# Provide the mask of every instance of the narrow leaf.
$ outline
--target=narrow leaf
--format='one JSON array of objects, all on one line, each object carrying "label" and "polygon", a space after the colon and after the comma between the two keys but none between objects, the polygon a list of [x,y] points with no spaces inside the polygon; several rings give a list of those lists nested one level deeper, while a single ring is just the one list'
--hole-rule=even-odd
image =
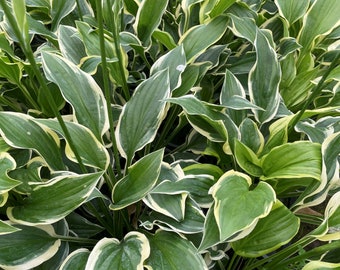
[{"label": "narrow leaf", "polygon": [[15,187],[21,184],[21,182],[14,179],[13,179],[7,175],[8,171],[13,170],[16,168],[16,163],[13,157],[11,157],[8,153],[4,152],[0,153],[0,194],[3,194],[9,191]]},{"label": "narrow leaf", "polygon": [[7,234],[13,233],[20,230],[20,229],[13,226],[7,222],[1,221],[0,219],[0,236]]}]

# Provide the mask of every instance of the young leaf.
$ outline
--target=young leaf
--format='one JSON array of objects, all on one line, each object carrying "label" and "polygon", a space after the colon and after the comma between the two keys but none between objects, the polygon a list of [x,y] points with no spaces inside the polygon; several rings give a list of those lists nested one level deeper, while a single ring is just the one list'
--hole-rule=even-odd
[{"label": "young leaf", "polygon": [[104,238],[99,241],[94,248],[91,253],[89,257],[86,265],[85,270],[104,270],[111,269],[122,270],[129,269],[144,270],[143,265],[145,260],[149,257],[150,253],[150,248],[148,240],[143,233],[136,232],[129,232],[120,243],[116,238]]},{"label": "young leaf", "polygon": [[160,0],[156,1],[152,0],[145,0],[140,3],[136,17],[136,21],[134,27],[136,31],[139,38],[146,47],[150,45],[150,39],[154,30],[157,28],[161,21],[164,12],[167,6],[168,2],[167,0]]},{"label": "young leaf", "polygon": [[55,234],[53,226],[49,225],[37,226],[26,226],[18,224],[14,225],[21,230],[5,235],[1,235],[0,248],[0,267],[3,269],[32,269],[55,255],[62,241],[53,237]]},{"label": "young leaf", "polygon": [[0,132],[6,143],[15,148],[32,149],[36,150],[45,160],[48,165],[54,170],[64,170],[65,168],[60,152],[59,143],[59,139],[56,133],[46,127],[45,127],[34,122],[32,117],[24,114],[11,112],[0,112]]},{"label": "young leaf", "polygon": [[250,176],[234,171],[227,171],[210,190],[215,202],[214,207],[214,215],[219,232],[220,241],[231,241],[237,234],[246,229],[255,226],[259,219],[268,215],[272,206],[276,199],[275,193],[271,186],[265,182],[261,182],[252,189],[250,189],[251,181]]},{"label": "young leaf", "polygon": [[128,174],[123,178],[117,182],[113,189],[112,194],[112,200],[113,204],[109,208],[116,210],[123,208],[136,202],[144,198],[157,182],[160,171],[163,155],[164,150],[160,149],[144,157],[138,161],[128,168]]},{"label": "young leaf", "polygon": [[251,102],[265,110],[253,110],[256,120],[261,123],[270,121],[275,115],[279,107],[280,99],[279,92],[278,92],[281,75],[280,65],[279,65],[276,54],[264,33],[260,30],[258,30],[256,36],[255,44],[256,52],[256,62],[249,74],[248,85]]},{"label": "young leaf", "polygon": [[81,249],[78,249],[69,254],[67,257],[63,262],[59,269],[62,270],[81,270],[85,269],[86,264],[88,260],[89,254],[90,256],[90,252],[88,249],[84,248],[79,248]]},{"label": "young leaf", "polygon": [[147,269],[181,270],[184,269],[207,270],[208,269],[202,257],[192,243],[186,239],[181,237],[177,234],[163,231],[157,231],[155,235],[147,235],[150,245],[150,255],[145,264],[146,264]]},{"label": "young leaf", "polygon": [[91,194],[103,173],[104,172],[99,172],[95,173],[79,175],[58,176],[47,182],[37,185],[22,205],[7,208],[7,215],[9,219],[15,222],[28,225],[45,224],[50,224],[56,222],[69,214],[74,210],[84,203]]},{"label": "young leaf", "polygon": [[106,104],[104,96],[100,88],[92,77],[78,68],[75,64],[57,55],[44,52],[42,55],[43,63],[43,68],[47,78],[51,81],[58,85],[64,97],[72,106],[74,110],[73,113],[78,123],[88,127],[93,132],[97,139],[101,141],[102,135],[107,131],[109,127]]},{"label": "young leaf", "polygon": [[124,105],[122,113],[120,115],[117,127],[115,134],[117,141],[118,148],[122,156],[130,163],[136,151],[141,149],[155,138],[158,129],[166,113],[166,103],[164,100],[170,96],[170,85],[168,72],[166,69],[158,72],[143,82],[138,86],[130,100]]},{"label": "young leaf", "polygon": [[299,141],[297,142],[284,144],[274,148],[266,155],[261,160],[263,175],[260,179],[266,180],[276,178],[292,178],[290,177],[298,178],[309,177],[320,180],[321,176],[321,166],[322,162],[321,151],[321,145],[317,143],[313,143],[306,141]]},{"label": "young leaf", "polygon": [[192,62],[196,57],[221,38],[227,28],[228,19],[224,16],[219,16],[211,20],[205,24],[198,25],[191,28],[179,39],[179,44],[183,44],[183,46],[186,56],[188,62]]},{"label": "young leaf", "polygon": [[259,257],[269,253],[277,249],[291,240],[299,230],[299,218],[297,217],[279,201],[277,200],[273,206],[270,213],[265,217],[259,220],[252,232],[243,238],[231,243],[232,247],[238,255],[245,257]]}]

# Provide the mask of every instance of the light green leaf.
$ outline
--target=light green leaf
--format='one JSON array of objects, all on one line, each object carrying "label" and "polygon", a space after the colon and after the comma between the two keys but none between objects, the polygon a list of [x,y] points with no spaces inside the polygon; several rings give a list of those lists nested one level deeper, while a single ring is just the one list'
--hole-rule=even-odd
[{"label": "light green leaf", "polygon": [[13,157],[11,157],[8,153],[4,152],[1,152],[0,155],[0,194],[2,194],[6,193],[15,187],[21,184],[21,182],[14,179],[13,179],[7,175],[8,171],[14,170],[16,167],[16,163]]},{"label": "light green leaf", "polygon": [[[235,0],[218,0],[208,14],[210,18],[214,18],[214,17],[218,16],[223,13],[232,5],[237,1]],[[205,1],[208,2],[210,1]]]},{"label": "light green leaf", "polygon": [[73,113],[77,122],[89,128],[94,134],[98,140],[101,140],[102,135],[107,131],[109,127],[106,104],[102,91],[93,78],[88,74],[84,72],[71,62],[57,55],[44,52],[42,55],[43,63],[43,68],[47,78],[51,81],[58,85],[66,101],[70,103],[74,109]]},{"label": "light green leaf", "polygon": [[117,141],[118,148],[122,156],[130,163],[136,151],[140,150],[147,144],[153,141],[156,135],[158,129],[166,113],[166,103],[164,100],[170,96],[170,85],[168,71],[166,70],[162,70],[141,83],[136,89],[134,94],[128,102],[124,105],[122,113],[120,115],[119,120],[115,134]]},{"label": "light green leaf", "polygon": [[62,264],[59,269],[62,270],[81,270],[85,269],[86,264],[89,256],[90,255],[90,251],[88,249],[84,248],[79,248],[81,249],[78,249],[69,254]]},{"label": "light green leaf", "polygon": [[340,269],[340,263],[333,263],[318,261],[311,261],[307,263],[302,269],[303,270],[338,270]]},{"label": "light green leaf", "polygon": [[[13,226],[7,222],[1,221],[0,219],[0,238],[3,235],[13,233],[19,231],[20,229]],[[0,256],[1,258],[1,254]]]},{"label": "light green leaf", "polygon": [[173,38],[168,32],[159,30],[160,29],[155,29],[152,35],[152,37],[158,41],[165,46],[168,50],[172,50],[173,49],[177,46]]},{"label": "light green leaf", "polygon": [[174,49],[170,51],[166,54],[161,57],[155,62],[151,68],[150,73],[151,76],[160,71],[168,68],[169,73],[170,85],[170,89],[173,90],[179,86],[181,85],[181,75],[184,70],[185,70],[186,66],[186,60],[184,51],[182,46],[179,46]]},{"label": "light green leaf", "polygon": [[265,217],[260,219],[252,232],[243,238],[230,244],[237,254],[243,257],[259,257],[269,253],[277,249],[291,240],[299,230],[299,219],[287,208],[279,201],[277,200],[273,206],[270,213]]},{"label": "light green leaf", "polygon": [[23,38],[25,43],[27,44],[29,41],[29,27],[27,22],[26,11],[25,0],[15,0],[17,1],[12,1],[12,6],[15,19],[18,27]]},{"label": "light green leaf", "polygon": [[[105,147],[99,142],[91,131],[87,128],[79,124],[71,122],[65,122],[67,128],[71,138],[74,138],[74,143],[77,150],[81,158],[85,165],[86,165],[104,170],[108,167],[110,158],[108,153]],[[50,119],[36,119],[35,122],[42,124],[59,133],[65,138],[65,135],[58,121]],[[68,158],[73,161],[78,162],[76,158],[70,147],[69,143],[67,141],[65,152]]]},{"label": "light green leaf", "polygon": [[141,159],[128,168],[128,174],[123,178],[117,182],[113,189],[112,194],[112,200],[113,204],[109,206],[111,209],[116,210],[121,209],[138,201],[144,198],[151,189],[153,188],[157,181],[160,172],[164,149],[161,149],[145,156]]},{"label": "light green leaf", "polygon": [[[298,37],[298,43],[302,45],[304,51],[312,49],[311,48],[314,40],[321,35],[325,35],[329,33],[338,26],[340,25],[340,21],[339,16],[340,8],[339,4],[337,0],[329,0],[325,1],[321,0],[316,0],[308,11],[305,15],[303,19],[303,24],[302,28]],[[300,57],[304,57],[303,53]],[[313,31],[309,30],[313,28]]]},{"label": "light green leaf", "polygon": [[98,172],[96,173],[78,175],[58,176],[44,183],[36,185],[31,193],[22,205],[7,208],[7,215],[9,219],[15,222],[26,225],[47,224],[53,223],[63,218],[84,203],[91,194],[103,173],[104,172]]},{"label": "light green leaf", "polygon": [[198,25],[191,28],[179,39],[179,44],[183,44],[183,46],[186,56],[188,62],[191,62],[204,51],[210,46],[219,40],[227,29],[227,25],[228,19],[224,16],[219,16],[204,24]]},{"label": "light green leaf", "polygon": [[223,122],[223,118],[226,116],[220,112],[226,109],[225,108],[198,100],[197,98],[192,95],[188,95],[182,97],[176,98],[172,98],[168,99],[169,102],[177,104],[181,106],[184,110],[189,121],[194,128],[200,133],[211,141],[220,142],[224,143],[228,141],[228,137],[227,130]]},{"label": "light green leaf", "polygon": [[[214,217],[215,217],[219,232],[220,241],[231,241],[239,233],[249,228],[253,228],[260,218],[262,218],[268,215],[276,199],[275,193],[271,186],[265,182],[261,182],[251,189],[252,180],[248,175],[233,171],[226,172],[210,190],[215,202],[214,207]],[[248,207],[244,207],[246,204]]]},{"label": "light green leaf", "polygon": [[167,6],[168,2],[167,0],[160,0],[156,1],[152,0],[143,0],[139,6],[134,27],[136,31],[139,38],[146,47],[150,45],[150,39],[154,30],[157,28],[161,21],[164,12]]},{"label": "light green leaf", "polygon": [[237,140],[235,142],[235,147],[234,152],[237,163],[242,169],[251,175],[255,176],[260,177],[263,173],[260,160],[257,156],[253,151],[253,150],[243,143]]},{"label": "light green leaf", "polygon": [[321,145],[317,143],[313,143],[306,141],[299,141],[297,142],[284,144],[274,148],[266,155],[261,160],[263,175],[260,179],[266,180],[276,178],[292,178],[290,177],[299,178],[310,177],[319,180],[321,179],[321,166],[322,162],[321,151]]},{"label": "light green leaf", "polygon": [[252,103],[264,109],[264,111],[260,110],[253,110],[256,120],[261,123],[268,122],[275,116],[278,109],[280,101],[279,91],[279,86],[281,75],[280,65],[279,65],[276,54],[263,32],[259,30],[256,35],[255,45],[256,51],[256,62],[250,72],[248,81],[250,98]]},{"label": "light green leaf", "polygon": [[287,20],[290,25],[291,25],[305,15],[306,12],[309,6],[310,0],[301,0],[297,1],[291,0],[275,0],[275,3],[278,8],[279,12],[279,14]]},{"label": "light green leaf", "polygon": [[75,9],[76,5],[76,1],[74,0],[58,0],[56,1],[51,1],[52,6],[51,11],[51,15],[52,19],[51,26],[52,31],[54,31],[58,28],[60,21]]},{"label": "light green leaf", "polygon": [[54,170],[64,170],[65,168],[60,152],[58,135],[51,130],[34,122],[34,118],[24,114],[11,112],[0,112],[0,132],[6,143],[15,148],[32,149],[36,150],[45,160],[48,165]]},{"label": "light green leaf", "polygon": [[32,269],[55,255],[58,249],[61,244],[61,240],[54,238],[55,234],[53,226],[49,225],[37,226],[27,226],[15,224],[16,227],[21,230],[5,235],[1,235],[0,248],[0,267],[3,269]]},{"label": "light green leaf", "polygon": [[146,262],[145,267],[149,270],[153,269],[174,270],[190,269],[201,270],[206,270],[208,269],[201,255],[197,251],[197,250],[191,242],[185,239],[174,233],[162,231],[157,231],[155,235],[147,235],[150,245],[150,255]]},{"label": "light green leaf", "polygon": [[122,270],[131,270],[129,269],[143,270],[143,264],[145,260],[149,257],[150,253],[150,247],[147,239],[144,234],[137,232],[129,232],[120,243],[116,238],[104,238],[99,241],[94,248],[91,253],[89,257],[86,265],[85,270],[105,270],[109,269]]},{"label": "light green leaf", "polygon": [[11,63],[7,58],[3,57],[1,57],[0,60],[0,76],[6,78],[10,83],[14,84],[21,85],[21,83],[20,81],[22,77],[22,65],[19,63]]}]

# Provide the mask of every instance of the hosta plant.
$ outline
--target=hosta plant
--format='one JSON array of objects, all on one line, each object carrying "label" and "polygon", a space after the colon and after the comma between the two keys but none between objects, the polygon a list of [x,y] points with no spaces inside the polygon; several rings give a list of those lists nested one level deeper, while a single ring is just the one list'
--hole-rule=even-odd
[{"label": "hosta plant", "polygon": [[156,269],[340,269],[340,198],[339,165],[340,141],[340,6],[337,0],[171,0],[54,0],[0,0],[0,231],[0,269]]}]

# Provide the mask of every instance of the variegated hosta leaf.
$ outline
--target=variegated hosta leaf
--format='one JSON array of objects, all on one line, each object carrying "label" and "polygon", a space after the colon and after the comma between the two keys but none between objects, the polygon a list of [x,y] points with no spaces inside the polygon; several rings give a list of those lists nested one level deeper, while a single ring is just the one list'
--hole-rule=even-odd
[{"label": "variegated hosta leaf", "polygon": [[7,144],[15,148],[32,149],[36,150],[45,160],[52,170],[64,170],[65,168],[60,152],[58,135],[47,127],[34,122],[34,118],[24,114],[12,112],[0,112],[0,131],[1,135]]},{"label": "variegated hosta leaf", "polygon": [[26,226],[18,224],[14,225],[21,230],[5,235],[1,235],[0,248],[0,267],[3,269],[32,269],[37,266],[46,261],[55,255],[58,249],[61,244],[61,240],[54,238],[55,232],[53,226],[49,225],[33,226]]},{"label": "variegated hosta leaf", "polygon": [[[21,184],[21,182],[14,179],[13,179],[7,175],[8,171],[14,170],[16,167],[16,163],[14,159],[9,154],[5,152],[1,152],[0,155],[0,194],[2,194],[6,193],[15,187]],[[3,203],[0,202],[0,205],[4,204]]]},{"label": "variegated hosta leaf", "polygon": [[78,249],[69,254],[65,260],[63,262],[59,269],[62,270],[84,270],[90,254],[90,252],[88,249],[84,248],[79,248],[81,249]]},{"label": "variegated hosta leaf", "polygon": [[277,200],[273,206],[270,213],[265,217],[260,219],[253,230],[248,235],[241,239],[231,243],[231,245],[237,254],[243,257],[259,257],[269,253],[277,249],[291,240],[299,230],[299,219],[287,208],[279,201]]},{"label": "variegated hosta leaf", "polygon": [[275,3],[278,8],[279,14],[287,20],[290,25],[291,25],[305,15],[306,12],[310,3],[310,0],[301,0],[297,1],[291,0],[275,0]]},{"label": "variegated hosta leaf", "polygon": [[241,18],[233,14],[228,14],[231,20],[230,27],[231,30],[236,36],[241,37],[246,39],[253,44],[255,43],[256,35],[257,30],[258,32],[258,27],[257,27],[255,22],[252,18],[244,17]]},{"label": "variegated hosta leaf", "polygon": [[[261,182],[251,189],[251,178],[247,175],[239,172],[229,171],[220,177],[217,183],[211,188],[210,193],[213,196],[215,203],[210,209],[205,222],[205,231],[200,249],[206,248],[223,241],[234,241],[243,237],[250,233],[256,225],[258,220],[268,215],[276,199],[275,193],[271,186],[265,182]],[[211,230],[217,230],[217,232]],[[244,207],[246,205],[249,207]]]},{"label": "variegated hosta leaf", "polygon": [[20,229],[13,226],[7,222],[1,221],[0,219],[0,236],[3,235],[13,233],[20,230]]},{"label": "variegated hosta leaf", "polygon": [[158,72],[164,69],[168,69],[170,82],[170,87],[171,91],[180,86],[182,81],[181,79],[181,75],[184,70],[185,70],[186,66],[186,59],[185,54],[183,48],[183,46],[179,46],[174,49],[170,51],[166,54],[161,57],[155,62],[151,68],[150,73],[150,75],[153,75]]},{"label": "variegated hosta leaf", "polygon": [[56,31],[59,24],[61,20],[74,10],[76,6],[76,1],[74,0],[63,0],[59,1],[52,1],[51,4],[51,15],[52,19],[51,24],[52,31]]},{"label": "variegated hosta leaf", "polygon": [[249,74],[248,85],[251,102],[265,110],[253,110],[255,117],[258,122],[263,123],[270,121],[276,114],[279,107],[280,100],[279,89],[279,85],[281,77],[281,73],[280,66],[278,62],[277,56],[269,41],[263,31],[259,30],[256,33],[255,45],[256,53],[256,62]]},{"label": "variegated hosta leaf", "polygon": [[158,129],[166,113],[166,104],[165,99],[169,97],[170,91],[169,73],[166,69],[158,72],[140,84],[136,89],[134,94],[128,102],[124,105],[122,113],[120,115],[117,127],[115,134],[119,151],[122,156],[127,159],[129,165],[135,153],[146,145],[154,140]]},{"label": "variegated hosta leaf", "polygon": [[161,149],[145,156],[141,159],[128,168],[128,172],[126,176],[117,182],[113,189],[112,194],[112,203],[109,208],[116,210],[121,209],[138,201],[144,198],[147,194],[155,185],[159,177],[164,150]]},{"label": "variegated hosta leaf", "polygon": [[144,270],[143,265],[145,260],[149,257],[150,253],[150,247],[149,242],[145,235],[141,233],[137,232],[129,232],[120,243],[118,239],[112,238],[104,238],[98,242],[92,251],[89,257],[86,265],[85,270],[108,270],[106,269],[125,270],[129,269]]},{"label": "variegated hosta leaf", "polygon": [[154,30],[157,28],[161,21],[163,15],[167,6],[168,2],[167,0],[160,0],[156,1],[152,0],[143,0],[139,5],[139,6],[134,27],[137,33],[138,37],[146,47],[149,46],[151,37]]},{"label": "variegated hosta leaf", "polygon": [[[104,170],[108,167],[110,158],[108,153],[105,147],[101,143],[88,128],[79,124],[71,122],[65,122],[67,128],[71,138],[74,138],[73,142],[84,164],[86,165]],[[35,119],[34,121],[48,127],[62,135],[65,139],[65,135],[58,121],[49,119]],[[68,143],[67,143],[65,152],[69,159],[76,162],[77,160]]]},{"label": "variegated hosta leaf", "polygon": [[321,149],[321,145],[317,143],[312,143],[308,141],[299,141],[297,142],[284,144],[274,148],[266,155],[261,160],[261,165],[263,172],[262,180],[277,178],[290,178],[292,177],[297,178],[310,177],[319,180],[321,179],[321,168],[322,162]]},{"label": "variegated hosta leaf", "polygon": [[102,135],[107,131],[109,127],[106,103],[102,91],[93,78],[88,74],[79,69],[77,66],[68,60],[61,57],[55,54],[45,53],[42,54],[43,64],[43,68],[47,79],[58,85],[66,101],[72,105],[74,111],[74,115],[78,123],[87,127],[91,130],[98,140],[101,140]]},{"label": "variegated hosta leaf", "polygon": [[225,16],[219,16],[209,21],[205,24],[197,25],[189,29],[179,40],[179,44],[183,44],[183,46],[186,56],[188,62],[192,62],[195,58],[203,52],[209,47],[220,39],[223,35],[227,28],[228,18]]},{"label": "variegated hosta leaf", "polygon": [[17,223],[29,225],[44,224],[51,224],[65,217],[85,202],[91,194],[103,173],[103,172],[79,175],[73,174],[65,176],[57,176],[49,181],[35,186],[33,190],[26,200],[20,205],[7,208],[7,215],[9,219]]},{"label": "variegated hosta leaf", "polygon": [[318,270],[322,269],[323,270],[336,270],[340,269],[340,263],[333,263],[318,261],[310,261],[301,269],[304,270]]},{"label": "variegated hosta leaf", "polygon": [[262,150],[264,146],[264,138],[257,125],[254,121],[249,118],[245,118],[242,122],[239,128],[240,129],[241,137],[241,142],[250,148],[253,152],[257,154],[261,153]]},{"label": "variegated hosta leaf", "polygon": [[186,239],[179,236],[178,234],[169,232],[162,231],[158,231],[153,235],[147,235],[150,245],[150,255],[145,264],[146,269],[150,270],[154,269],[175,270],[189,269],[202,270],[206,270],[208,269],[202,257],[192,243]]}]

